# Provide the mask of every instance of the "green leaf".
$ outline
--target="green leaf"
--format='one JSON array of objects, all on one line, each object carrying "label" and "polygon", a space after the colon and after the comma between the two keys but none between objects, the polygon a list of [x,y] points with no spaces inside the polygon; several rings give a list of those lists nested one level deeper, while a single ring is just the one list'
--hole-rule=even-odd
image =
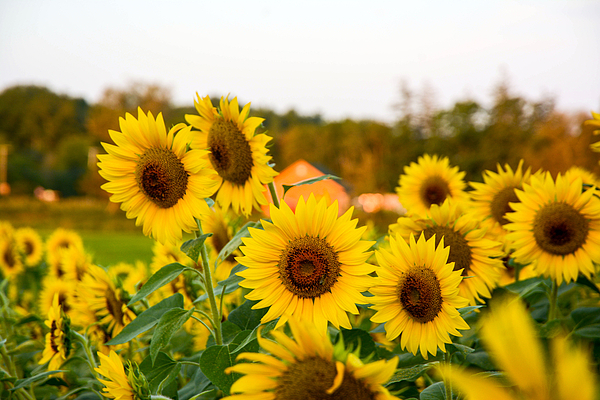
[{"label": "green leaf", "polygon": [[247,345],[243,347],[238,346],[252,333],[249,331],[241,331],[230,344],[219,346],[217,345],[209,347],[202,353],[200,360],[200,367],[205,376],[215,385],[221,389],[228,396],[231,385],[242,375],[236,373],[226,374],[225,369],[235,364],[235,359],[240,352],[245,351],[258,352],[258,345],[256,341],[252,341]]},{"label": "green leaf", "polygon": [[534,277],[526,280],[516,282],[506,286],[505,285],[505,289],[517,294],[522,298],[525,298],[535,293],[547,293],[550,287],[547,282],[548,281],[538,277]]},{"label": "green leaf", "polygon": [[580,274],[575,282],[580,285],[585,286],[591,289],[597,293],[600,294],[600,288],[593,282],[588,278],[585,276]]},{"label": "green leaf", "polygon": [[403,381],[408,381],[413,382],[429,369],[438,364],[440,362],[433,362],[429,363],[416,365],[412,367],[404,368],[397,369],[392,378],[388,381],[387,385],[398,382]]},{"label": "green leaf", "polygon": [[282,185],[284,190],[283,194],[282,199],[286,196],[285,195],[291,188],[299,186],[311,184],[319,182],[324,180],[331,179],[339,180],[342,179],[334,175],[328,174],[326,174],[321,176],[300,181],[290,185]]},{"label": "green leaf", "polygon": [[275,327],[279,319],[275,319],[277,320],[270,321],[263,325],[260,325],[254,328],[250,335],[247,336],[236,348],[231,351],[234,352],[239,352],[253,340],[257,340],[258,331],[262,326],[261,336],[263,336],[270,331],[275,328]]},{"label": "green leaf", "polygon": [[340,332],[343,338],[345,347],[347,348],[351,345],[353,350],[360,346],[360,351],[359,358],[363,359],[375,353],[376,353],[376,345],[374,341],[369,333],[363,330],[359,329],[342,329]]},{"label": "green leaf", "polygon": [[469,354],[474,352],[476,350],[472,348],[471,347],[456,343],[450,343],[445,345],[449,348],[448,352],[451,349],[453,349],[452,353],[456,353],[457,352],[461,353],[465,357]]},{"label": "green leaf", "polygon": [[481,349],[479,349],[474,352],[467,355],[466,358],[466,362],[474,365],[482,369],[487,370],[493,370],[496,368],[490,357],[488,353]]},{"label": "green leaf", "polygon": [[462,317],[464,317],[470,313],[473,312],[478,309],[485,307],[486,306],[480,305],[476,305],[478,306],[469,306],[457,309]]},{"label": "green leaf", "polygon": [[269,308],[264,308],[255,310],[251,307],[258,303],[258,301],[254,301],[246,300],[244,303],[229,313],[228,320],[238,326],[243,330],[252,330],[256,327],[261,324],[261,319],[267,312]]},{"label": "green leaf", "polygon": [[[223,287],[225,287],[225,291],[224,294],[228,294],[238,289],[240,284],[238,283],[245,279],[235,274],[248,268],[237,263],[237,265],[233,267],[231,272],[228,278],[222,281],[219,281],[217,285],[214,289],[215,294],[220,296],[223,292]],[[194,304],[208,299],[208,294],[203,294],[194,301]]]},{"label": "green leaf", "polygon": [[170,356],[163,352],[158,352],[156,359],[153,362],[150,356],[146,357],[139,366],[140,370],[145,376],[149,384],[152,393],[156,393],[156,391],[160,385],[171,373],[179,363],[171,358]]},{"label": "green leaf", "polygon": [[184,242],[179,249],[195,262],[197,262],[200,254],[201,253],[201,249],[204,244],[205,240],[213,235],[212,233],[206,233],[196,238]]},{"label": "green leaf", "polygon": [[223,247],[219,253],[215,262],[215,268],[222,261],[228,258],[242,243],[242,238],[251,236],[248,228],[262,228],[260,221],[250,221],[245,224],[227,244]]},{"label": "green leaf", "polygon": [[137,316],[132,322],[125,326],[121,332],[107,343],[105,345],[114,345],[126,343],[140,334],[150,329],[156,325],[164,313],[174,308],[183,308],[184,304],[183,299],[183,295],[179,293],[175,293],[175,294],[165,299],[153,306],[149,308]]},{"label": "green leaf", "polygon": [[183,271],[190,268],[178,263],[172,263],[163,267],[149,278],[147,282],[142,287],[131,299],[127,305],[130,306],[176,278]]},{"label": "green leaf", "polygon": [[421,400],[445,400],[445,387],[443,382],[438,382],[429,386],[422,391],[419,398]]},{"label": "green leaf", "polygon": [[154,332],[150,345],[150,353],[153,364],[160,349],[168,345],[172,335],[182,327],[184,323],[188,320],[193,313],[194,309],[187,310],[180,308],[174,308],[163,314],[158,323]]},{"label": "green leaf", "polygon": [[578,327],[600,323],[600,307],[581,307],[576,309],[571,312],[571,317]]},{"label": "green leaf", "polygon": [[576,329],[573,333],[581,337],[592,339],[599,339],[600,337],[600,324],[597,324],[593,325],[589,325],[580,329]]},{"label": "green leaf", "polygon": [[62,372],[68,372],[65,370],[52,370],[54,371],[49,371],[39,374],[33,376],[26,379],[20,379],[15,382],[15,386],[9,389],[9,391],[14,391],[24,387],[26,387],[30,385],[35,382],[45,378],[53,374],[59,373]]}]

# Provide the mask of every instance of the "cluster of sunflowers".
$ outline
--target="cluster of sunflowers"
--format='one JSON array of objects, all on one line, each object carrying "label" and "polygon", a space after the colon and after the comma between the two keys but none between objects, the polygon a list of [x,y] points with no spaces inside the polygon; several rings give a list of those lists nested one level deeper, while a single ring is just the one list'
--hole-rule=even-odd
[{"label": "cluster of sunflowers", "polygon": [[[19,399],[47,398],[186,399],[278,400],[301,399],[452,399],[458,395],[470,399],[597,399],[600,340],[600,290],[597,277],[600,260],[600,197],[596,176],[577,167],[555,177],[546,172],[505,165],[483,173],[483,182],[464,182],[464,173],[443,157],[424,155],[403,170],[396,193],[406,211],[379,241],[366,240],[373,235],[352,216],[353,209],[340,210],[337,203],[313,195],[289,205],[274,187],[275,172],[266,145],[271,137],[257,131],[263,119],[249,116],[249,103],[240,110],[237,99],[222,98],[217,108],[208,97],[196,97],[197,115],[186,115],[186,121],[167,130],[161,115],[142,112],[120,119],[120,131],[109,131],[114,144],[102,143],[107,153],[99,156],[100,175],[108,181],[102,186],[147,235],[156,239],[152,264],[95,266],[76,233],[58,229],[47,241],[44,257],[41,241],[32,230],[14,230],[6,223],[0,226],[0,264],[3,273],[1,345],[3,396]],[[267,212],[259,221],[251,219],[253,212]],[[587,123],[600,127],[600,114]],[[194,236],[184,243],[183,232]]]}]

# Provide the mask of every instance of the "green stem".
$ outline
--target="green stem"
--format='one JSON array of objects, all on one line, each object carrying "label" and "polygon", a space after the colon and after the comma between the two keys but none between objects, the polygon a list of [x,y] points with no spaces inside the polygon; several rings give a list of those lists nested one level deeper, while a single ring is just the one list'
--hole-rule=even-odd
[{"label": "green stem", "polygon": [[97,379],[98,375],[95,369],[97,367],[95,359],[91,351],[90,347],[89,342],[86,337],[85,337],[73,329],[71,332],[74,336],[81,344],[85,351],[90,369],[95,378]]},{"label": "green stem", "polygon": [[558,294],[558,286],[555,280],[552,280],[552,285],[549,302],[549,309],[547,322],[551,321],[555,319],[556,319],[557,304]]},{"label": "green stem", "polygon": [[[222,331],[221,318],[216,301],[214,290],[212,282],[211,271],[207,249],[204,242],[201,247],[201,253],[205,285],[206,293],[208,297],[212,314],[212,324],[214,328],[215,336],[215,343],[218,345],[222,345]],[[200,219],[196,219],[198,228],[196,235],[199,238],[203,233]]]},{"label": "green stem", "polygon": [[[452,400],[452,387],[450,379],[449,380],[446,374],[445,374],[443,378],[444,379],[445,395],[446,400]],[[443,353],[443,362],[447,365],[448,369],[449,370],[451,366],[451,358],[452,356],[448,353]]]},{"label": "green stem", "polygon": [[177,361],[180,363],[185,365],[189,365],[193,366],[200,367],[200,364],[195,362],[189,361]]},{"label": "green stem", "polygon": [[270,192],[273,203],[275,206],[275,207],[279,208],[280,207],[280,203],[278,198],[275,186],[273,181],[272,180],[269,184],[268,182],[268,187]]}]

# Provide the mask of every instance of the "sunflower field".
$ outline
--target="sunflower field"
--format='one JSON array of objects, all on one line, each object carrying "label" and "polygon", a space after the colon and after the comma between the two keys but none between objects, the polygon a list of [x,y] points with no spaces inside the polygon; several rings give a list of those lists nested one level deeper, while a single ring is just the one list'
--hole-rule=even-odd
[{"label": "sunflower field", "polygon": [[[209,97],[196,96],[194,113],[167,130],[163,117],[138,109],[137,117],[128,113],[119,120],[120,131],[109,130],[112,143],[103,143],[105,154],[98,155],[99,174],[107,181],[101,186],[146,235],[155,240],[151,265],[140,262],[97,265],[75,230],[58,228],[44,240],[34,228],[15,228],[7,221],[0,221],[1,314],[0,319],[0,399],[229,399],[233,400],[376,399],[516,399],[599,400],[600,322],[600,180],[579,167],[556,175],[518,163],[484,171],[480,182],[465,182],[465,173],[437,154],[425,154],[399,172],[397,196],[405,210],[382,236],[369,226],[359,226],[352,207],[345,209],[327,196],[311,194],[292,203],[285,198],[291,188],[336,178],[328,174],[275,189],[277,171],[267,148],[272,137],[257,131],[264,119],[250,115],[250,103],[240,108],[237,99],[221,98],[217,107]],[[585,123],[600,131],[600,114]]]}]

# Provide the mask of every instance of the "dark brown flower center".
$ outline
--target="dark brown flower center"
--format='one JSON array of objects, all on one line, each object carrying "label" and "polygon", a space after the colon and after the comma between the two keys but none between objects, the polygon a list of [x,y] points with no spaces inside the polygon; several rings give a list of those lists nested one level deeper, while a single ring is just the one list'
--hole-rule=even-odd
[{"label": "dark brown flower center", "polygon": [[493,217],[496,221],[502,225],[504,225],[511,222],[505,218],[507,213],[513,212],[513,210],[509,204],[509,203],[514,202],[512,203],[520,202],[515,192],[515,187],[506,187],[498,192],[493,198],[490,205],[491,209],[491,213]]},{"label": "dark brown flower center", "polygon": [[461,233],[457,232],[451,228],[446,226],[436,226],[429,227],[423,231],[426,239],[431,238],[435,233],[436,237],[436,246],[439,244],[442,237],[444,238],[444,246],[450,248],[448,258],[448,262],[455,262],[454,269],[456,271],[462,269],[462,276],[468,276],[469,271],[472,260],[472,252],[468,242]]},{"label": "dark brown flower center", "polygon": [[140,189],[145,195],[149,199],[160,208],[169,208],[174,206],[186,193],[188,181],[188,174],[183,164],[177,156],[170,150],[166,148],[149,148],[140,158],[137,164],[135,173],[136,181]]},{"label": "dark brown flower center", "polygon": [[26,240],[25,242],[24,240],[24,247],[25,255],[29,256],[30,255],[34,252],[35,247],[34,243],[30,240]]},{"label": "dark brown flower center", "polygon": [[589,230],[589,221],[569,204],[561,203],[553,203],[543,206],[537,213],[534,220],[533,229],[534,238],[541,249],[549,253],[556,255],[565,255],[574,253],[577,250],[585,243]]},{"label": "dark brown flower center", "polygon": [[435,272],[429,268],[415,266],[403,275],[397,287],[397,294],[402,306],[411,316],[416,322],[425,323],[434,320],[441,310],[443,301],[441,293],[441,288]]},{"label": "dark brown flower center", "polygon": [[439,205],[443,203],[450,193],[450,189],[446,180],[439,176],[431,176],[424,181],[420,188],[419,194],[422,201],[427,207],[431,207],[431,205],[435,204]]},{"label": "dark brown flower center", "polygon": [[278,378],[278,385],[275,390],[275,400],[282,400],[374,400],[377,396],[360,380],[347,371],[344,372],[344,376],[340,386],[332,393],[328,395],[327,390],[331,388],[337,373],[334,361],[330,360],[326,360],[318,357],[313,357],[302,360],[299,360],[289,366],[287,370]]},{"label": "dark brown flower center", "polygon": [[3,261],[6,267],[11,268],[15,267],[16,263],[17,259],[16,261],[15,255],[13,251],[13,247],[11,245],[7,245],[4,250],[2,256]]},{"label": "dark brown flower center", "polygon": [[225,180],[237,185],[244,185],[251,176],[251,172],[253,167],[252,151],[250,145],[238,127],[232,121],[217,120],[212,125],[209,131],[207,142],[211,152],[209,156],[213,166],[219,175]]},{"label": "dark brown flower center", "polygon": [[106,308],[109,313],[113,318],[118,325],[124,325],[122,307],[123,303],[117,298],[117,295],[114,290],[110,289],[105,290]]},{"label": "dark brown flower center", "polygon": [[279,266],[280,276],[285,286],[293,293],[302,298],[314,298],[319,296],[330,290],[337,280],[340,269],[340,264],[337,253],[334,250],[325,240],[317,237],[306,236],[292,240],[283,251],[280,257]]}]

